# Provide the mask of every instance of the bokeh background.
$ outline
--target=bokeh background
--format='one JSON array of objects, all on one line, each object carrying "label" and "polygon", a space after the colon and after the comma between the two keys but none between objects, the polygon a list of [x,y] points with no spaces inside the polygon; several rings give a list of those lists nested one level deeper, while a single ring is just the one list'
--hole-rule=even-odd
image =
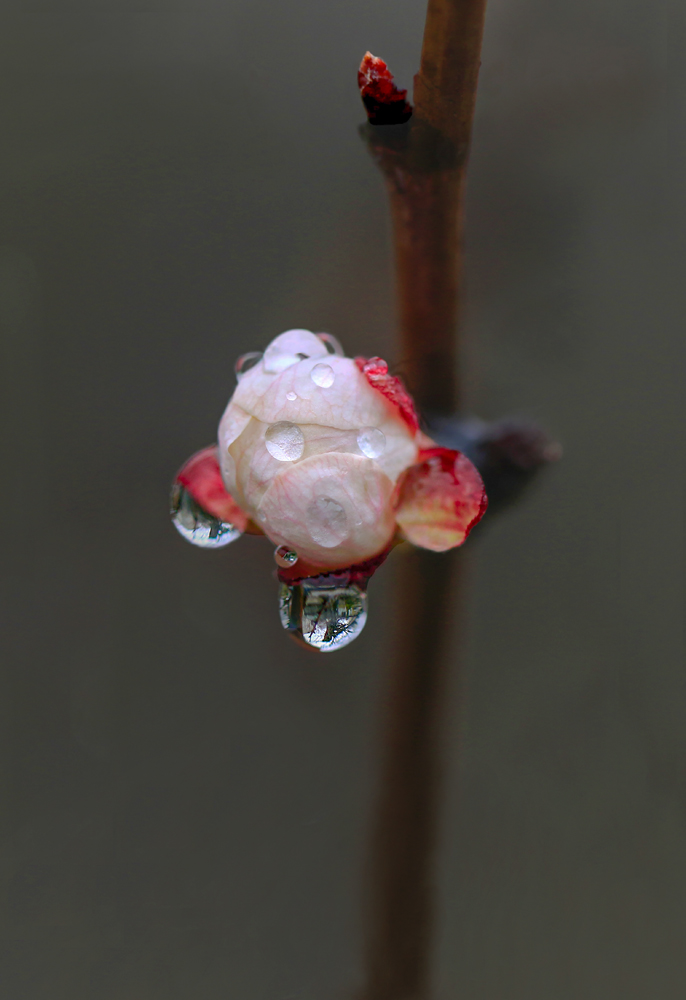
[{"label": "bokeh background", "polygon": [[[418,66],[424,11],[423,0],[226,1],[222,4],[101,4],[0,18],[0,398],[4,479],[1,534],[0,995],[9,1000],[345,1000],[361,984],[364,863],[378,767],[378,726],[395,605],[392,563],[371,582],[371,621],[355,645],[324,659],[296,648],[278,625],[271,546],[250,537],[217,554],[195,550],[178,537],[166,514],[169,482],[184,458],[210,441],[232,388],[234,359],[294,325],[332,331],[352,353],[379,353],[395,363],[389,233],[383,185],[356,131],[363,116],[355,85],[355,69],[366,48],[384,57],[405,86]],[[448,711],[446,797],[437,870],[439,913],[433,976],[438,1000],[677,1000],[686,992],[686,681],[684,670],[684,345],[686,8],[676,0],[492,0],[488,13],[468,201],[464,348],[466,404],[479,416],[527,415],[548,428],[564,445],[564,458],[516,508],[491,521],[470,544],[466,622],[453,636],[454,679]]]}]

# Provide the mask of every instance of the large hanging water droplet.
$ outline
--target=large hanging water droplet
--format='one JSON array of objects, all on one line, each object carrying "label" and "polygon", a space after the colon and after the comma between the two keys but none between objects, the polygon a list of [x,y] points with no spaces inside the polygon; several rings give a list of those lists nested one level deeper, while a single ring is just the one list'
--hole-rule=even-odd
[{"label": "large hanging water droplet", "polygon": [[280,568],[288,568],[294,565],[298,560],[298,553],[288,548],[288,546],[282,545],[277,548],[274,553],[275,561]]},{"label": "large hanging water droplet", "polygon": [[348,519],[345,511],[341,504],[327,496],[319,496],[309,506],[307,510],[307,527],[310,535],[315,543],[325,548],[332,548],[341,543],[349,535]]},{"label": "large hanging water droplet", "polygon": [[179,482],[175,482],[172,488],[170,499],[170,511],[173,523],[181,535],[194,545],[206,548],[220,548],[239,538],[242,532],[232,524],[221,520],[201,507],[186,487]]},{"label": "large hanging water droplet", "polygon": [[386,439],[384,434],[379,428],[371,427],[367,427],[360,430],[357,436],[357,443],[360,450],[365,456],[371,459],[375,459],[381,456],[385,450],[386,446]]},{"label": "large hanging water droplet", "polygon": [[352,584],[345,586],[327,586],[316,580],[304,580],[292,585],[282,584],[279,593],[279,615],[283,627],[296,637],[312,647],[324,652],[343,648],[356,638],[363,629],[367,619],[367,594],[359,587]]},{"label": "large hanging water droplet", "polygon": [[235,370],[236,376],[239,381],[246,372],[259,363],[263,356],[262,352],[249,352],[239,357],[235,365]]},{"label": "large hanging water droplet", "polygon": [[344,351],[339,341],[332,335],[328,333],[318,333],[317,336],[324,344],[329,353],[339,356],[344,356]]},{"label": "large hanging water droplet", "polygon": [[318,386],[323,388],[327,388],[334,384],[335,374],[330,365],[321,363],[314,366],[310,372],[310,376],[313,382]]},{"label": "large hanging water droplet", "polygon": [[271,456],[281,462],[295,462],[302,456],[304,449],[304,436],[301,429],[294,423],[287,421],[281,421],[269,426],[265,434],[265,445]]}]

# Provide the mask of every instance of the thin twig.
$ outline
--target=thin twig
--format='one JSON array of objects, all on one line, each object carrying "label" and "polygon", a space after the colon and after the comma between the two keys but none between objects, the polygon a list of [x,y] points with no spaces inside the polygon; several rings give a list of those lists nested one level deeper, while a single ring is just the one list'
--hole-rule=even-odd
[{"label": "thin twig", "polygon": [[420,409],[453,414],[458,404],[457,347],[456,336],[465,175],[474,109],[486,2],[482,0],[429,0],[420,71],[415,78],[415,111],[408,124],[396,126],[365,126],[365,136],[388,183],[395,249],[400,341],[405,377]]},{"label": "thin twig", "polygon": [[[394,237],[403,372],[420,410],[448,414],[456,411],[459,400],[457,333],[460,255],[466,163],[474,111],[486,0],[429,0],[420,71],[415,78],[415,112],[407,125],[365,126],[365,136],[388,182]],[[405,554],[399,585],[398,641],[390,673],[382,777],[372,842],[370,882],[370,928],[364,1000],[424,1000],[428,996],[433,920],[432,864],[439,802],[441,707],[444,700],[445,647],[448,627],[455,621],[455,557],[418,551]]]},{"label": "thin twig", "polygon": [[377,802],[370,862],[369,932],[364,1000],[424,1000],[428,995],[434,921],[433,917],[432,860],[435,844],[441,773],[440,737],[442,709],[445,693],[446,625],[454,626],[457,610],[455,560],[451,554],[436,555],[419,549],[406,553],[398,579],[400,635],[389,676],[385,708],[387,713],[381,785]]},{"label": "thin twig", "polygon": [[415,117],[426,122],[455,143],[465,162],[470,139],[476,99],[486,4],[484,0],[429,0],[423,42],[420,70],[414,81]]}]

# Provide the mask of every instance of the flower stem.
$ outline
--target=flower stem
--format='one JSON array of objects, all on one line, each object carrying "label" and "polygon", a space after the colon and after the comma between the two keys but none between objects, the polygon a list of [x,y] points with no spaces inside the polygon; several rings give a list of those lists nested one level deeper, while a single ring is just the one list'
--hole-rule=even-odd
[{"label": "flower stem", "polygon": [[[407,125],[365,126],[364,135],[387,181],[393,223],[402,371],[421,412],[454,414],[459,402],[457,320],[465,174],[475,103],[486,0],[429,0],[420,68],[414,87],[415,112]],[[440,733],[445,684],[445,650],[448,628],[456,618],[455,584],[460,566],[455,556],[415,550],[403,556],[399,583],[398,637],[390,672],[381,782],[372,838],[370,882],[370,927],[364,1000],[425,1000],[429,992],[433,918],[432,864],[437,825],[440,787]]]}]

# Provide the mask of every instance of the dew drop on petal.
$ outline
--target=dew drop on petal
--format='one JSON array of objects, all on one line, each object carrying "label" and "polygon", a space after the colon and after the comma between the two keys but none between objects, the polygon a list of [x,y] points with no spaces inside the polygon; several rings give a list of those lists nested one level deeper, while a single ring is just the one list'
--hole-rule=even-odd
[{"label": "dew drop on petal", "polygon": [[281,462],[295,462],[302,456],[304,449],[304,436],[300,428],[295,424],[288,421],[281,421],[269,426],[265,434],[265,445],[271,456]]},{"label": "dew drop on petal", "polygon": [[332,386],[335,378],[334,372],[330,365],[320,363],[314,366],[310,372],[310,376],[313,382],[318,386],[324,388]]},{"label": "dew drop on petal", "polygon": [[288,548],[288,546],[282,545],[277,548],[274,553],[275,562],[282,568],[287,568],[292,566],[298,561],[298,554],[293,550]]},{"label": "dew drop on petal", "polygon": [[333,548],[347,538],[349,534],[348,518],[341,504],[328,496],[319,496],[309,506],[307,510],[307,527],[310,535],[315,543],[325,548]]},{"label": "dew drop on petal", "polygon": [[359,635],[367,621],[367,594],[357,585],[339,586],[324,586],[313,580],[303,580],[293,585],[282,584],[279,593],[279,615],[283,627],[310,646],[323,652],[339,649],[347,645]]},{"label": "dew drop on petal", "polygon": [[371,427],[365,427],[360,430],[357,436],[357,443],[360,450],[367,458],[374,459],[378,458],[384,453],[386,446],[386,439],[384,433],[379,428]]},{"label": "dew drop on petal", "polygon": [[262,352],[249,352],[239,357],[235,365],[235,371],[237,379],[240,380],[243,375],[260,361],[263,356]]},{"label": "dew drop on petal", "polygon": [[336,337],[328,333],[318,333],[317,336],[324,344],[328,352],[335,355],[343,357],[344,353],[342,346]]},{"label": "dew drop on petal", "polygon": [[176,481],[172,488],[170,499],[170,511],[173,523],[181,535],[192,544],[206,548],[220,548],[239,538],[242,531],[232,524],[221,520],[201,507],[184,485]]},{"label": "dew drop on petal", "polygon": [[294,401],[297,399],[297,395],[294,391],[290,391],[286,394],[286,398],[290,401]]}]

